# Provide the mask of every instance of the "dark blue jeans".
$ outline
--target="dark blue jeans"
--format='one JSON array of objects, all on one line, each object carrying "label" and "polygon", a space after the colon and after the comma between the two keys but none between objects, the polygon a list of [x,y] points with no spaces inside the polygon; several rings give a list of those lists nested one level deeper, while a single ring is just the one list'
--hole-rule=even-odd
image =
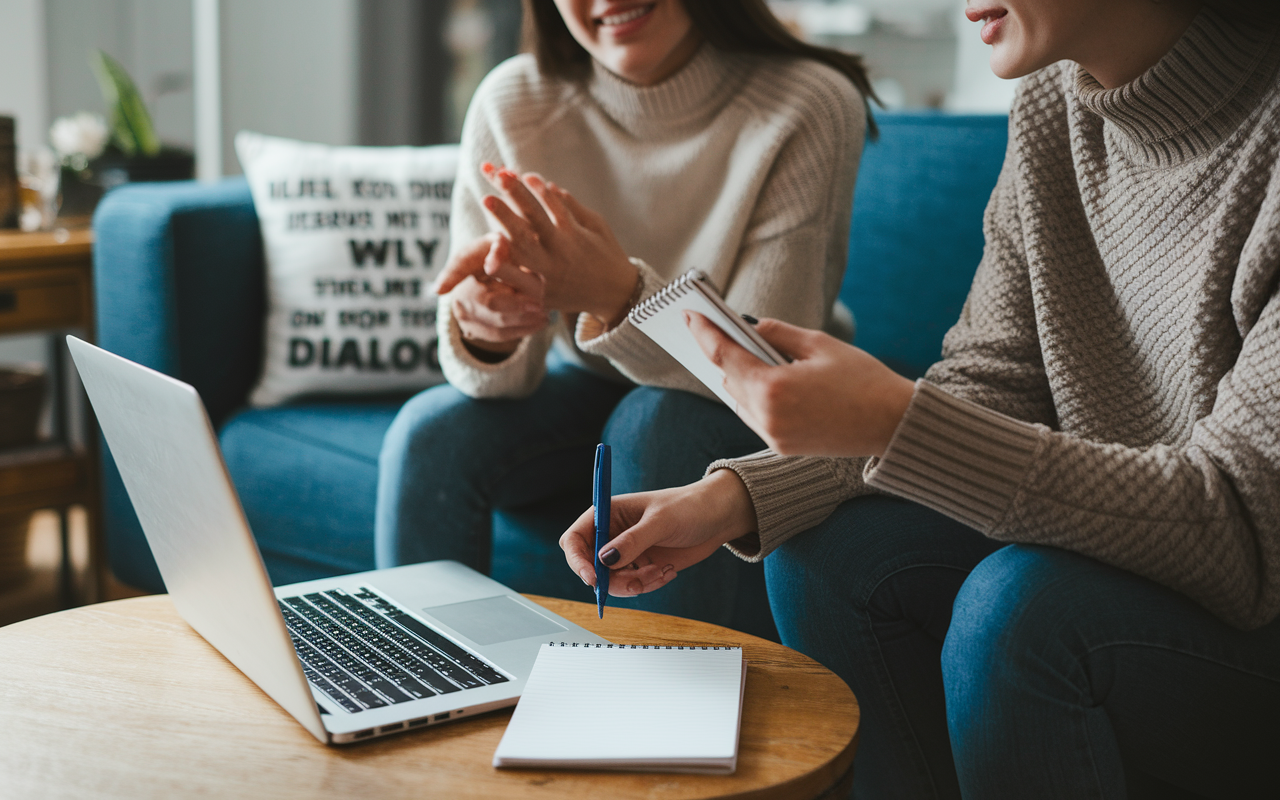
[{"label": "dark blue jeans", "polygon": [[765,560],[770,600],[784,642],[835,670],[854,690],[863,714],[853,793],[860,800],[887,798],[1215,798],[1280,797],[1280,621],[1248,633],[1233,629],[1176,592],[1116,568],[1056,548],[999,544],[935,512],[899,499],[871,495],[844,503],[825,523],[794,538]]},{"label": "dark blue jeans", "polygon": [[[490,569],[493,510],[516,508],[559,496],[573,487],[589,487],[596,443],[611,445],[613,494],[675,487],[699,480],[710,462],[763,449],[765,444],[725,406],[685,392],[616,384],[554,358],[541,385],[530,397],[512,400],[474,400],[447,384],[424,391],[406,403],[386,434],[381,452],[376,523],[376,557],[379,568],[438,559],[454,559],[485,573]],[[747,565],[724,551],[685,571],[661,591],[628,600],[611,599],[611,603],[730,625]],[[530,569],[556,569],[572,575],[556,547],[552,565],[530,565]],[[590,503],[568,510],[557,531],[564,531]]]}]

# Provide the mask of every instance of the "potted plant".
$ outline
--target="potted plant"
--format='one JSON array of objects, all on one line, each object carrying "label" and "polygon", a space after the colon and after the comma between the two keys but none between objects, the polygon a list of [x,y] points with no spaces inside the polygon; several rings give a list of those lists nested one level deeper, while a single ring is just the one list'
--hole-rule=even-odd
[{"label": "potted plant", "polygon": [[62,215],[73,216],[91,213],[102,193],[123,183],[141,181],[185,180],[194,177],[194,155],[188,150],[162,145],[144,101],[134,82],[122,65],[99,49],[91,53],[90,64],[96,76],[108,110],[107,119],[83,112],[56,120],[50,132],[51,142],[62,161]]}]

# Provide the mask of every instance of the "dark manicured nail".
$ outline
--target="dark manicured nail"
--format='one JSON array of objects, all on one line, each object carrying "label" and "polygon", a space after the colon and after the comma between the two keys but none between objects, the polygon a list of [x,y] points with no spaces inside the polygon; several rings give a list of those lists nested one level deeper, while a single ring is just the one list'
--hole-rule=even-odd
[{"label": "dark manicured nail", "polygon": [[620,557],[620,553],[614,548],[610,548],[601,555],[601,562],[607,566],[611,567],[619,561]]},{"label": "dark manicured nail", "polygon": [[758,319],[748,314],[741,314],[742,319],[752,325],[758,324]]}]

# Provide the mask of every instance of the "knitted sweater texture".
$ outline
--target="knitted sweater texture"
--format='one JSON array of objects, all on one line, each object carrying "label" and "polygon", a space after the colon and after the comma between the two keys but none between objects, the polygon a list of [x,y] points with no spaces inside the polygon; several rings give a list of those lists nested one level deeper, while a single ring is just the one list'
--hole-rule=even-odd
[{"label": "knitted sweater texture", "polygon": [[[805,327],[833,329],[833,307],[845,266],[853,186],[865,132],[864,103],[849,79],[817,61],[725,54],[705,44],[684,69],[655,87],[636,87],[596,65],[592,78],[582,83],[549,80],[540,75],[532,56],[518,56],[497,67],[478,88],[465,121],[451,220],[451,246],[458,249],[491,230],[480,202],[491,191],[479,168],[484,161],[544,175],[602,214],[641,273],[643,301],[692,267],[705,271],[737,311],[781,318]],[[451,384],[473,397],[520,397],[538,387],[553,340],[567,358],[602,375],[715,396],[628,321],[606,331],[591,315],[580,315],[575,328],[558,314],[544,331],[525,338],[516,352],[496,365],[477,360],[466,348],[448,302],[441,302],[438,322],[442,368]]]},{"label": "knitted sweater texture", "polygon": [[1276,30],[1239,25],[1205,10],[1160,63],[1129,85],[1106,91],[1076,64],[1059,63],[1024,80],[1012,111],[1010,146],[985,218],[986,249],[960,320],[945,338],[942,358],[917,385],[912,402],[883,459],[784,458],[768,452],[712,465],[736,470],[751,492],[760,522],[759,540],[736,543],[740,555],[756,559],[824,518],[843,500],[872,491],[890,492],[940,510],[998,540],[1058,546],[1128,570],[1180,591],[1238,628],[1260,627],[1280,612],[1280,181],[1280,41]]}]

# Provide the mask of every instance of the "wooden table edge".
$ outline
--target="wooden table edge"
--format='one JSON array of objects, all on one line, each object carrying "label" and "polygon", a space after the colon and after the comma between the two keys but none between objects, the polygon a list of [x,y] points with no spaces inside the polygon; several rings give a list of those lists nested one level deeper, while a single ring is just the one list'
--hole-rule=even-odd
[{"label": "wooden table edge", "polygon": [[[783,783],[760,789],[709,796],[708,800],[762,800],[769,798],[811,797],[817,800],[835,800],[851,780],[853,761],[860,736],[860,724],[855,723],[853,734],[837,755],[818,767]],[[148,620],[171,615],[178,622],[182,621],[168,595],[161,594],[115,600],[74,609],[70,612],[90,610],[106,613],[116,613],[134,620]],[[546,609],[580,624],[573,616],[588,616],[587,622],[595,618],[595,608],[593,604],[528,594],[526,598]],[[694,622],[722,635],[721,644],[742,645],[744,650],[758,647],[779,648],[779,644],[737,631],[708,623]],[[532,770],[505,770],[501,772],[543,776],[553,779],[568,775],[580,775],[584,771]],[[19,627],[47,623],[51,617],[68,612],[64,611],[13,623],[0,629],[0,633]],[[388,740],[379,738],[352,745],[332,746],[347,752],[353,752]],[[605,614],[668,616],[635,609],[608,609]],[[665,644],[668,640],[660,636],[636,636],[634,644]],[[789,653],[825,672],[830,672],[808,657],[788,649]],[[510,709],[503,709],[490,714],[510,713]],[[706,639],[705,644],[715,643],[716,637]],[[853,697],[854,713],[860,711]],[[574,613],[574,607],[579,607],[583,614]]]}]

